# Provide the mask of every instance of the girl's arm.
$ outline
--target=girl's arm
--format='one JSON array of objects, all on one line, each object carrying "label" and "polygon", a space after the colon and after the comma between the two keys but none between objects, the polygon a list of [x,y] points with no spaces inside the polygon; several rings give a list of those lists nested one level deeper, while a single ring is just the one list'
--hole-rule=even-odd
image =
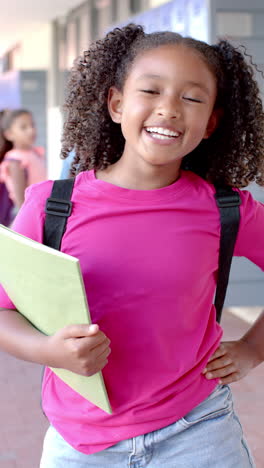
[{"label": "girl's arm", "polygon": [[11,158],[8,162],[8,173],[6,182],[6,186],[9,192],[10,197],[17,208],[20,208],[24,201],[24,193],[27,185],[26,174],[25,170],[21,166],[20,162],[16,160],[11,160]]},{"label": "girl's arm", "polygon": [[245,335],[239,341],[223,342],[211,357],[204,371],[205,377],[209,379],[220,378],[222,384],[228,384],[239,380],[243,377],[247,375],[249,371],[258,365],[264,362],[264,310],[259,317]]},{"label": "girl's arm", "polygon": [[242,338],[242,340],[246,342],[252,349],[255,353],[257,361],[257,365],[262,362],[264,361],[264,309],[261,314],[248,331]]},{"label": "girl's arm", "polygon": [[[264,311],[259,318],[242,338],[237,341],[227,342],[223,342],[211,357],[208,362],[204,371],[205,376],[209,379],[216,378],[220,378],[223,384],[227,384],[239,380],[264,360]],[[242,202],[241,207],[241,221],[235,248],[235,256],[246,257],[264,271],[264,243],[263,239],[264,221],[264,204],[256,201],[249,192],[245,190],[240,192]]]},{"label": "girl's arm", "polygon": [[47,336],[37,330],[16,310],[0,309],[0,348],[18,358],[24,360],[56,368],[63,368],[82,375],[92,375],[100,370],[106,365],[108,356],[110,352],[109,345],[110,341],[99,329],[98,325],[68,325],[51,336]]}]

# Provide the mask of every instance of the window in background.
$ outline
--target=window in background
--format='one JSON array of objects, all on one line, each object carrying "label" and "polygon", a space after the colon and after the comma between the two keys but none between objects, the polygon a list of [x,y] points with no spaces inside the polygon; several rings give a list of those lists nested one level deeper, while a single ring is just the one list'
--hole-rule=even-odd
[{"label": "window in background", "polygon": [[118,19],[118,0],[112,0],[111,5],[111,10],[112,16],[111,14],[112,18],[111,19],[112,23],[115,23]]},{"label": "window in background", "polygon": [[91,36],[92,40],[94,40],[98,38],[99,34],[99,11],[98,9],[96,0],[91,0]]},{"label": "window in background", "polygon": [[67,57],[67,69],[69,69],[72,67],[74,59],[75,59],[78,54],[78,49],[77,28],[77,23],[76,19],[75,19],[67,23],[66,41]]},{"label": "window in background", "polygon": [[58,60],[59,70],[61,71],[65,71],[66,67],[66,28],[64,23],[58,23],[57,27],[58,43]]},{"label": "window in background", "polygon": [[79,51],[79,55],[80,54],[84,53],[82,52],[88,49],[90,41],[89,32],[89,20],[88,13],[85,13],[79,17],[79,43],[78,47]]},{"label": "window in background", "polygon": [[149,0],[149,7],[152,8],[157,7],[161,5],[169,2],[171,0]]},{"label": "window in background", "polygon": [[130,10],[132,14],[141,11],[141,0],[130,0]]},{"label": "window in background", "polygon": [[246,12],[218,12],[216,16],[217,24],[217,35],[222,36],[226,35],[233,37],[249,37],[253,35],[253,14]]},{"label": "window in background", "polygon": [[66,82],[68,74],[67,65],[67,52],[66,43],[67,45],[66,39],[67,39],[66,35],[67,29],[65,21],[65,18],[58,19],[55,24],[56,28],[56,58],[55,56],[56,66],[56,78],[55,93],[56,105],[61,106],[64,104],[65,98],[65,90]]}]

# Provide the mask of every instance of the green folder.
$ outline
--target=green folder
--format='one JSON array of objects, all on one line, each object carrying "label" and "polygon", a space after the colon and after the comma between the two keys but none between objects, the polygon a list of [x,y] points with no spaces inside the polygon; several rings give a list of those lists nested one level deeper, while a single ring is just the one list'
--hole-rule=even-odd
[{"label": "green folder", "polygon": [[[70,324],[90,324],[91,322],[79,261],[74,257],[41,244],[0,225],[0,282],[17,309],[25,317],[39,330],[45,334],[52,335],[59,329]],[[59,376],[63,381],[92,403],[108,413],[112,413],[103,377],[101,372],[89,377],[83,376],[64,369],[52,368],[53,372]]]}]

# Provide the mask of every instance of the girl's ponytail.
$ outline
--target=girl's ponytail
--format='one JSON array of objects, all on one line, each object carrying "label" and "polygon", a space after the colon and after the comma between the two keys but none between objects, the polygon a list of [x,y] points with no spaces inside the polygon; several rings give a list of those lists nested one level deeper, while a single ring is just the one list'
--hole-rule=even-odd
[{"label": "girl's ponytail", "polygon": [[[243,53],[225,40],[221,40],[217,45],[212,46],[219,57],[221,65],[221,72],[218,76],[218,87],[219,91],[216,106],[222,107],[223,111],[221,138],[222,138],[221,144],[222,158],[219,153],[218,162],[218,166],[214,166],[214,172],[218,174],[219,179],[234,186],[241,187],[246,186],[254,180],[264,186],[264,120],[263,107],[259,91],[258,85],[254,76],[254,70],[258,71],[256,66],[253,64],[250,56]],[[227,155],[224,168],[222,159],[223,155]],[[250,64],[246,62],[246,57],[250,58]]]},{"label": "girl's ponytail", "polygon": [[[72,69],[68,87],[68,94],[65,106],[67,116],[64,128],[62,143],[62,157],[66,157],[73,148],[76,154],[74,160],[73,167],[78,167],[78,172],[92,168],[105,167],[119,158],[123,150],[124,139],[120,129],[120,125],[113,123],[107,109],[107,103],[108,91],[111,86],[122,87],[124,78],[122,64],[134,41],[144,34],[143,27],[131,24],[121,29],[117,28],[107,34],[105,38],[92,44],[89,50],[84,52],[83,56],[77,58]],[[77,171],[73,168],[72,174]]]},{"label": "girl's ponytail", "polygon": [[255,67],[251,60],[247,64],[246,57],[252,58],[243,53],[227,41],[222,40],[216,45],[210,46],[202,42],[187,38],[184,43],[198,51],[205,59],[216,78],[217,84],[217,96],[215,106],[216,112],[219,112],[219,122],[218,126],[209,139],[203,140],[195,150],[184,158],[182,167],[193,171],[210,181],[214,183],[227,184],[234,187],[242,188],[254,181],[260,185],[264,185],[264,116],[262,103],[258,86],[254,76]]}]

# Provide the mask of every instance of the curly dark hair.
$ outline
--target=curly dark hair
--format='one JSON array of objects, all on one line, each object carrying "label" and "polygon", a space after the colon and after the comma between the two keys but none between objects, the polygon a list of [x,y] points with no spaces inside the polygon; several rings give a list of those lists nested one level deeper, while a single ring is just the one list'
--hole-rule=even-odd
[{"label": "curly dark hair", "polygon": [[225,40],[221,40],[215,46],[169,31],[146,34],[142,26],[130,24],[120,29],[116,28],[107,34],[104,39],[96,41],[82,56],[77,58],[71,72],[68,85],[68,93],[65,106],[66,116],[62,140],[62,158],[66,158],[71,150],[75,150],[75,157],[72,166],[71,175],[93,168],[102,169],[115,162],[121,157],[125,141],[119,124],[113,122],[109,114],[107,106],[108,89],[113,85],[122,91],[126,78],[135,59],[143,51],[169,44],[181,44],[196,51],[215,75],[218,89],[215,107],[223,110],[223,114],[219,126],[208,139],[204,139],[191,153],[184,157],[181,167],[193,171],[213,183],[227,184],[233,187],[244,187],[253,181],[264,186],[264,114],[258,86],[254,76],[255,66],[247,61],[244,54]]}]

